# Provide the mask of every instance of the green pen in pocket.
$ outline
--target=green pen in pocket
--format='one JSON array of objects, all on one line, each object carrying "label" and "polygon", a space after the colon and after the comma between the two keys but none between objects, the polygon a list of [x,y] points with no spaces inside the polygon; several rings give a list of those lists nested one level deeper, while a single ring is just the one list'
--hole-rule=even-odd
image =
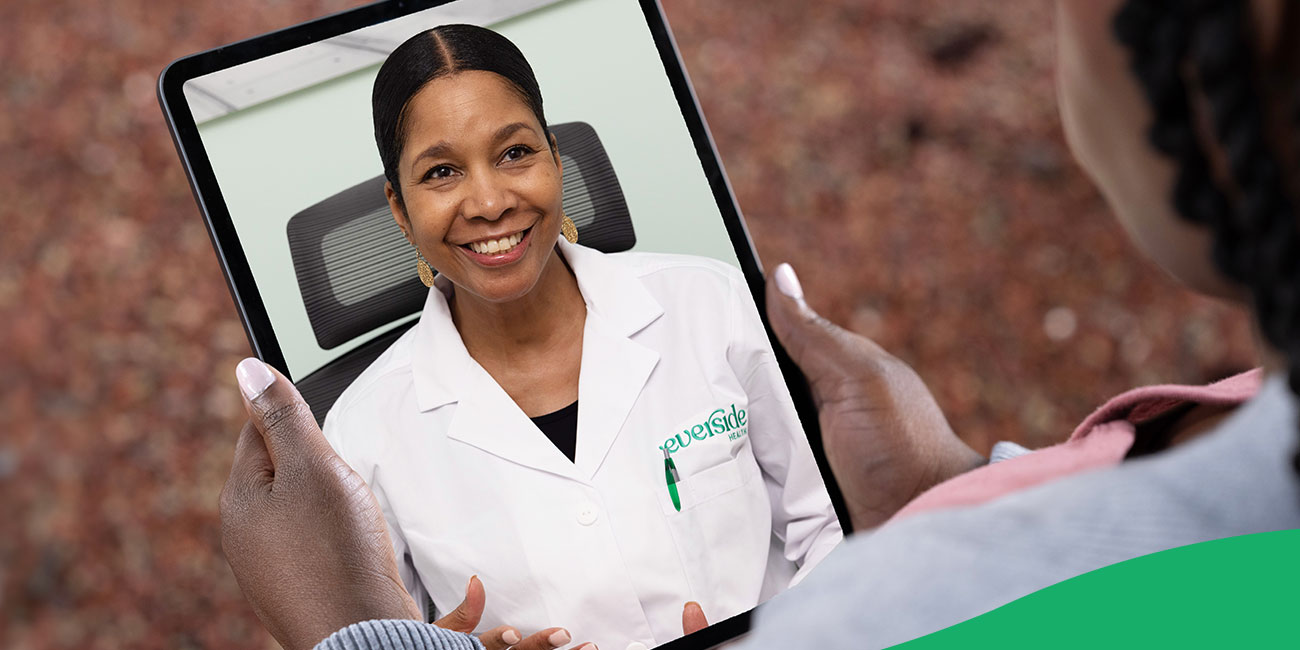
[{"label": "green pen in pocket", "polygon": [[677,469],[667,449],[663,449],[666,479],[668,491],[675,509],[680,512],[681,504],[677,484],[680,480]]}]

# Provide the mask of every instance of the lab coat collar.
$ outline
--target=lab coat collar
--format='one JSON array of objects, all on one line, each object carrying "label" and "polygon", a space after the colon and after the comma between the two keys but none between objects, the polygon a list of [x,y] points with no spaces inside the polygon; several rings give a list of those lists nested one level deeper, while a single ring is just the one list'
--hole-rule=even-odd
[{"label": "lab coat collar", "polygon": [[[418,405],[423,412],[458,400],[464,388],[466,366],[477,365],[468,354],[454,325],[447,301],[454,287],[443,275],[435,277],[435,287],[429,291],[417,328],[412,364]],[[601,317],[610,334],[628,338],[661,316],[664,310],[639,279],[623,264],[604,253],[559,239],[560,251],[574,273],[589,314],[594,311]]]},{"label": "lab coat collar", "polygon": [[613,333],[625,337],[630,337],[664,314],[662,307],[646,289],[639,277],[635,276],[623,263],[602,252],[560,239],[558,243],[560,251],[574,273],[588,310],[597,312],[613,329]]},{"label": "lab coat collar", "polygon": [[424,412],[450,403],[460,403],[447,435],[527,465],[580,480],[594,476],[659,359],[658,353],[629,339],[663,314],[663,309],[630,268],[600,252],[560,240],[560,252],[573,271],[587,307],[579,391],[579,438],[576,462],[570,462],[548,440],[532,431],[533,425],[519,408],[500,408],[511,401],[508,395],[468,353],[452,320],[447,300],[453,289],[449,281],[439,275],[427,299],[415,336],[412,366],[418,407]]}]

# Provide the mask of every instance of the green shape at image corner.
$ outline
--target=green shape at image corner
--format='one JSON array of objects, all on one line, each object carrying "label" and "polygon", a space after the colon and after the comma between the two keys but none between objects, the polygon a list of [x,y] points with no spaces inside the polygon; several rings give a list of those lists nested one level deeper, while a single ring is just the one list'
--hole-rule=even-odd
[{"label": "green shape at image corner", "polygon": [[927,650],[931,648],[1031,648],[1200,647],[1300,647],[1300,529],[1233,537],[1184,546],[1128,560],[1063,581],[974,618],[895,647],[904,650]]}]

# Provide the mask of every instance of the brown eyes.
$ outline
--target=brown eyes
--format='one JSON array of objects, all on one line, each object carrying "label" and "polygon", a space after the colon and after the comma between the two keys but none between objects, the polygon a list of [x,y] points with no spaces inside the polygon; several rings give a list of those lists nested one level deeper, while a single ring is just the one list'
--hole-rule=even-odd
[{"label": "brown eyes", "polygon": [[[501,159],[501,163],[514,162],[522,159],[535,152],[536,150],[529,146],[520,144],[512,146],[503,153]],[[455,174],[457,170],[447,165],[437,165],[428,170],[422,178],[420,182],[426,182],[431,180],[448,178]]]},{"label": "brown eyes", "polygon": [[524,157],[529,154],[534,152],[533,149],[524,145],[516,145],[507,150],[502,157],[504,161],[510,161],[517,160]]},{"label": "brown eyes", "polygon": [[454,173],[453,169],[445,165],[438,165],[429,170],[426,174],[423,180],[428,180],[438,178],[444,178],[448,177]]}]

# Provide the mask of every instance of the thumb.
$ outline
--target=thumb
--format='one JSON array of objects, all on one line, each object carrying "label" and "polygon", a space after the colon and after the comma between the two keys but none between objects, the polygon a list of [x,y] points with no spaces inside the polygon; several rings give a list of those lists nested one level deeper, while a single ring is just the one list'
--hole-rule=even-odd
[{"label": "thumb", "polygon": [[469,634],[478,626],[485,608],[485,590],[481,582],[476,576],[472,576],[467,586],[464,600],[453,610],[445,616],[435,621],[434,625],[442,628]]},{"label": "thumb", "polygon": [[702,607],[696,602],[690,601],[685,604],[682,615],[683,634],[688,635],[708,627],[709,624],[702,610]]},{"label": "thumb", "polygon": [[269,487],[272,481],[274,470],[262,436],[250,422],[244,425],[237,441],[230,475],[223,491],[223,498],[226,498],[225,492],[232,491],[239,492],[241,497],[257,490],[263,490]]},{"label": "thumb", "polygon": [[255,358],[246,358],[236,367],[236,375],[252,425],[261,433],[273,466],[278,468],[286,464],[293,464],[328,445],[323,436],[310,409],[294,386],[278,371]]},{"label": "thumb", "polygon": [[767,311],[773,331],[794,362],[799,366],[815,391],[817,385],[842,373],[845,361],[883,352],[874,342],[845,330],[817,314],[806,303],[801,285],[790,264],[782,263],[771,273],[772,281],[767,283]]}]

